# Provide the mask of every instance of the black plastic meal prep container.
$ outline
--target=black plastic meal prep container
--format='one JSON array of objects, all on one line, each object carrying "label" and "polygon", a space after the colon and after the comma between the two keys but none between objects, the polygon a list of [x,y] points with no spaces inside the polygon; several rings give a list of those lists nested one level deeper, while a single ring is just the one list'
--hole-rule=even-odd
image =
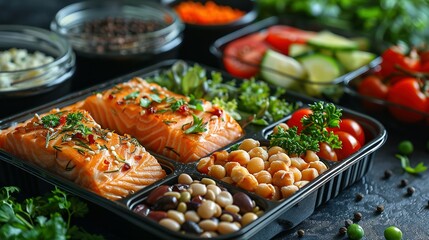
[{"label": "black plastic meal prep container", "polygon": [[[243,191],[248,194],[264,212],[258,219],[236,232],[215,237],[215,239],[267,239],[283,231],[289,230],[311,215],[317,207],[335,197],[343,190],[351,185],[364,176],[371,168],[375,152],[383,145],[387,138],[387,134],[384,127],[376,120],[370,117],[348,109],[340,107],[343,111],[343,116],[356,120],[364,129],[367,143],[358,151],[343,161],[333,162],[322,160],[327,166],[328,170],[303,187],[291,197],[278,201],[270,201],[241,189],[198,172],[196,168],[197,162],[185,164],[171,160],[159,155],[154,154],[167,173],[165,178],[123,199],[116,201],[112,201],[98,195],[41,167],[13,156],[0,149],[0,183],[19,183],[22,190],[35,193],[42,192],[50,186],[55,185],[96,205],[105,211],[121,217],[134,226],[143,234],[165,239],[198,239],[198,236],[179,232],[175,232],[163,227],[153,220],[135,213],[132,209],[146,198],[151,191],[160,185],[164,184],[171,185],[177,182],[178,176],[182,173],[187,173],[195,179],[210,178],[216,181],[218,185],[224,187],[232,193]],[[43,113],[55,108],[61,108],[81,100],[94,93],[112,87],[118,83],[125,82],[136,76],[144,78],[169,68],[178,60],[168,60],[144,69],[65,97],[15,116],[0,120],[0,129],[4,129],[31,118],[36,113]],[[246,138],[253,138],[260,141],[262,145],[268,143],[267,136],[277,124],[286,120],[291,116],[286,116],[280,121],[272,123],[268,126],[248,125],[244,127],[245,135],[235,143],[237,143]],[[318,101],[292,92],[287,92],[284,97],[289,101],[302,103],[302,107]],[[224,80],[233,79],[224,72]],[[141,235],[133,232],[132,237]],[[202,66],[208,70],[218,70]],[[226,150],[234,144],[225,147]],[[26,179],[20,179],[24,175]]]},{"label": "black plastic meal prep container", "polygon": [[[266,31],[269,27],[277,25],[283,25],[309,31],[321,32],[322,31],[329,31],[340,36],[351,38],[359,38],[364,39],[365,44],[368,44],[366,51],[379,55],[386,43],[382,43],[376,42],[371,36],[367,36],[363,33],[358,32],[354,32],[346,28],[335,22],[333,23],[310,20],[297,16],[292,15],[288,16],[272,17],[261,20],[222,37],[217,39],[210,47],[210,51],[218,60],[218,64],[225,69],[223,58],[229,56],[224,56],[224,50],[228,44],[236,40],[255,33]],[[293,90],[305,93],[303,86],[313,86],[327,88],[326,93],[335,92],[338,88],[340,92],[345,79],[357,76],[380,63],[380,57],[377,57],[369,63],[355,70],[347,72],[329,82],[319,82],[311,81],[308,79],[298,79],[272,69],[266,68],[267,71],[276,72],[278,76],[283,76],[286,78],[290,78],[298,82],[302,86],[298,89],[293,89]],[[252,66],[254,64],[237,59],[234,59],[246,65]],[[315,95],[315,97],[321,97],[316,95]]]}]

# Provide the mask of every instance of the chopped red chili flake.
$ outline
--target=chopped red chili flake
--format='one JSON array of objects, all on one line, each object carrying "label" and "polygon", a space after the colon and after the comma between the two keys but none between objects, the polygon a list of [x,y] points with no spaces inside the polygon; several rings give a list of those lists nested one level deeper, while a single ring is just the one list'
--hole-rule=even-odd
[{"label": "chopped red chili flake", "polygon": [[75,134],[74,137],[76,138],[83,139],[83,137],[82,133],[79,132]]},{"label": "chopped red chili flake", "polygon": [[216,116],[221,117],[223,113],[223,110],[219,108],[214,108],[212,112],[211,113]]},{"label": "chopped red chili flake", "polygon": [[110,162],[105,159],[103,162],[104,164],[109,165],[110,165]]},{"label": "chopped red chili flake", "polygon": [[128,171],[131,167],[129,164],[125,163],[122,167],[122,169],[120,170],[124,171]]},{"label": "chopped red chili flake", "polygon": [[89,134],[88,137],[89,144],[91,144],[95,143],[95,139],[93,134]]},{"label": "chopped red chili flake", "polygon": [[138,161],[142,159],[142,156],[141,155],[138,155],[134,156],[134,158],[137,162]]},{"label": "chopped red chili flake", "polygon": [[157,110],[156,107],[151,106],[151,108],[150,106],[147,110],[147,113],[151,114],[156,113]]},{"label": "chopped red chili flake", "polygon": [[121,100],[120,100],[118,101],[117,102],[118,105],[123,105],[125,102]]},{"label": "chopped red chili flake", "polygon": [[61,116],[59,120],[60,125],[64,125],[65,124],[67,120],[66,116]]},{"label": "chopped red chili flake", "polygon": [[184,115],[187,115],[189,110],[189,107],[186,105],[181,105],[177,111],[178,112]]},{"label": "chopped red chili flake", "polygon": [[111,100],[115,97],[111,94],[109,94],[108,99]]}]

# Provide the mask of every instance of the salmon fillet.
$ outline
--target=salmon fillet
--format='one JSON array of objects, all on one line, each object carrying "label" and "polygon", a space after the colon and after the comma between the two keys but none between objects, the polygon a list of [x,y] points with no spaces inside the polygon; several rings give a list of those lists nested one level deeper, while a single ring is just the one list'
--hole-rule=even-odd
[{"label": "salmon fillet", "polygon": [[85,110],[60,111],[55,109],[48,113],[40,116],[36,115],[27,121],[0,132],[0,148],[18,157],[32,162],[46,169],[70,180],[102,196],[112,200],[118,200],[163,178],[166,174],[156,159],[141,146],[137,140],[127,135],[122,136],[101,128]]},{"label": "salmon fillet", "polygon": [[137,138],[141,144],[149,150],[183,163],[193,162],[229,144],[243,136],[243,131],[239,124],[226,112],[220,108],[212,105],[209,101],[192,99],[172,92],[154,83],[149,83],[139,78],[134,78],[129,81],[118,85],[101,93],[90,96],[82,102],[75,105],[89,111],[96,121],[103,127],[111,129],[121,134],[127,133]]}]

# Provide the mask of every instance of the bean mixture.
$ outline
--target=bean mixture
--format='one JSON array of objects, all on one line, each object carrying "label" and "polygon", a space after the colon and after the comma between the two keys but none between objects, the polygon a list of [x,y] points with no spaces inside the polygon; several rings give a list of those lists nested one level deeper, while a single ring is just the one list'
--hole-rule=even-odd
[{"label": "bean mixture", "polygon": [[224,150],[213,153],[211,156],[201,159],[196,166],[198,171],[225,182],[232,184],[270,200],[280,200],[289,197],[312,180],[327,170],[327,166],[319,158],[314,151],[307,151],[303,157],[293,156],[289,156],[283,148],[276,146],[269,147],[261,146],[260,142],[250,138],[244,140],[238,147],[238,149],[230,152]]},{"label": "bean mixture", "polygon": [[233,194],[226,189],[217,185],[213,179],[205,178],[198,180],[194,180],[189,174],[181,174],[178,178],[178,183],[172,186],[166,185],[162,185],[152,191],[144,201],[136,206],[133,211],[156,221],[161,225],[174,231],[181,231],[188,234],[195,234],[204,237],[213,237],[224,234],[235,232],[257,219],[259,216],[263,214],[263,210],[246,194],[242,192],[238,192]]}]

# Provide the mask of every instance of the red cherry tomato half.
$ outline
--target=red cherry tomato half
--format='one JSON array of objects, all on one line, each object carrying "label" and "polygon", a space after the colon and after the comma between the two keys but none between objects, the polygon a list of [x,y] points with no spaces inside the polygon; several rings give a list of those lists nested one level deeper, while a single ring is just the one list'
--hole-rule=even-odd
[{"label": "red cherry tomato half", "polygon": [[319,144],[319,152],[317,152],[317,154],[319,157],[320,158],[331,161],[338,161],[338,158],[336,153],[331,147],[331,146],[324,142],[320,143]]},{"label": "red cherry tomato half", "polygon": [[362,127],[359,123],[352,119],[344,118],[345,119],[341,119],[339,126],[340,127],[328,129],[334,132],[342,131],[346,132],[350,134],[356,138],[362,147],[365,143],[365,135],[364,131]]},{"label": "red cherry tomato half", "polygon": [[338,131],[334,133],[338,136],[339,139],[342,143],[342,148],[338,149],[334,149],[337,155],[339,161],[344,159],[356,152],[361,148],[361,144],[359,142],[354,136],[347,132],[342,131]]},{"label": "red cherry tomato half", "polygon": [[304,30],[282,25],[276,25],[268,28],[266,41],[277,50],[287,55],[289,54],[289,49],[290,45],[295,43],[300,44],[304,44],[312,37],[317,33],[313,32],[307,31]]},{"label": "red cherry tomato half", "polygon": [[311,109],[307,108],[297,109],[292,115],[291,118],[287,121],[287,125],[290,127],[296,126],[298,129],[297,133],[298,132],[299,133],[302,131],[303,127],[302,122],[301,124],[301,119],[305,116],[311,115],[313,112]]},{"label": "red cherry tomato half", "polygon": [[[417,79],[413,78],[404,78],[389,88],[387,100],[391,102],[424,113],[426,109],[427,100],[425,95],[421,92],[419,83]],[[401,121],[412,123],[417,122],[423,119],[424,115],[420,113],[404,109],[394,106],[390,106],[389,110],[393,116],[397,119]]]},{"label": "red cherry tomato half", "polygon": [[249,78],[255,76],[259,71],[259,66],[262,60],[262,58],[268,48],[266,43],[264,41],[267,35],[263,33],[256,33],[251,35],[235,40],[229,43],[225,48],[223,54],[223,63],[225,68],[231,75],[242,78]]}]

